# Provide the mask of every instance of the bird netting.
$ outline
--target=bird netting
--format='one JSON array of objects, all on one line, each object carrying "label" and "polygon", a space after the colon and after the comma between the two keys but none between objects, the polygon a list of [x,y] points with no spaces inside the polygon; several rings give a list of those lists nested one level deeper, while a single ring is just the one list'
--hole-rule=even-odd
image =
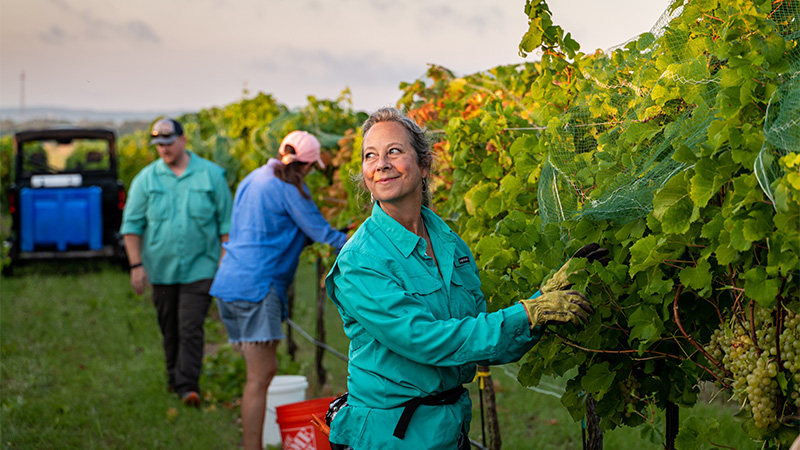
[{"label": "bird netting", "polygon": [[[675,21],[683,12],[683,5],[669,7],[649,32],[607,51],[583,71],[585,77],[576,96],[567,110],[549,123],[543,132],[548,158],[542,170],[538,191],[540,212],[544,224],[585,218],[625,223],[647,215],[653,208],[653,194],[674,175],[691,166],[672,157],[677,150],[697,148],[709,139],[709,126],[720,117],[717,97],[723,83],[719,70],[728,65],[728,61],[718,59],[709,50],[716,31],[709,31],[713,24],[706,16],[691,20]],[[771,197],[769,185],[782,175],[777,160],[790,151],[798,151],[800,108],[800,56],[797,44],[800,4],[788,1],[777,2],[768,19],[777,35],[787,42],[787,71],[778,77],[782,82],[770,98],[764,126],[764,148],[754,168],[765,192]]]}]

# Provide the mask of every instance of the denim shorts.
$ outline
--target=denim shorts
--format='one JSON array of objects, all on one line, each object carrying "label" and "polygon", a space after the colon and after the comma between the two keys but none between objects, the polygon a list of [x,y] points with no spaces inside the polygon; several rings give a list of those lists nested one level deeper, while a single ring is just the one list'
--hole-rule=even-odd
[{"label": "denim shorts", "polygon": [[282,303],[275,289],[271,287],[267,295],[258,302],[254,302],[242,300],[228,301],[217,299],[217,304],[220,316],[225,326],[229,336],[229,342],[233,343],[250,342],[264,342],[285,339],[282,327]]}]

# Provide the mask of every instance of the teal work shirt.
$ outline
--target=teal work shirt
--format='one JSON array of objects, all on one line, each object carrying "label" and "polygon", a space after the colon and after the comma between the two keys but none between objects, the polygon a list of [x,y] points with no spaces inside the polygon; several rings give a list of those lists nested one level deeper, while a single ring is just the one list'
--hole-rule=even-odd
[{"label": "teal work shirt", "polygon": [[427,242],[391,218],[376,203],[370,216],[344,246],[326,279],[327,292],[341,314],[345,334],[350,338],[349,352],[348,405],[340,410],[331,424],[330,442],[351,446],[355,450],[430,449],[454,450],[461,430],[468,431],[471,414],[471,401],[467,393],[454,405],[420,406],[412,417],[404,440],[394,437],[393,432],[403,408],[398,406],[412,398],[430,396],[472,381],[476,372],[476,364],[489,365],[516,361],[534,345],[539,336],[531,333],[526,312],[520,304],[492,313],[487,313],[476,264],[468,246],[434,213],[423,206],[422,216],[431,239],[441,276],[433,259],[426,255]]},{"label": "teal work shirt", "polygon": [[183,284],[205,279],[213,278],[218,266],[221,252],[220,236],[230,232],[232,204],[232,198],[225,176],[225,171],[219,166],[188,151],[191,161],[179,178],[173,173],[162,159],[153,162],[140,171],[132,181],[124,210],[120,234],[136,234],[142,236],[142,260],[151,284]]}]

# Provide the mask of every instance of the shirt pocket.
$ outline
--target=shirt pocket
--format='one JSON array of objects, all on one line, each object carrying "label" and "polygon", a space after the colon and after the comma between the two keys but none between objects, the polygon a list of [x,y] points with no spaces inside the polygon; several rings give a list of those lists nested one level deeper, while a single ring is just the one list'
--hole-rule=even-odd
[{"label": "shirt pocket", "polygon": [[459,266],[455,266],[451,281],[451,299],[450,306],[453,310],[453,315],[461,317],[468,315],[473,316],[477,314],[475,306],[478,302],[478,299],[482,297],[481,284],[480,280],[470,264],[464,264]]},{"label": "shirt pocket", "polygon": [[213,191],[207,188],[192,188],[189,192],[188,207],[189,215],[194,219],[202,223],[209,222],[214,218],[215,208],[213,198]]},{"label": "shirt pocket", "polygon": [[426,306],[433,316],[442,320],[450,318],[447,308],[447,301],[444,295],[441,293],[443,286],[441,279],[437,276],[433,276],[427,273],[421,273],[416,275],[410,275],[405,283],[407,293]]},{"label": "shirt pocket", "polygon": [[148,198],[146,217],[149,222],[159,222],[167,219],[168,212],[170,208],[168,199],[165,191],[159,188],[152,188],[147,192]]},{"label": "shirt pocket", "polygon": [[441,280],[426,273],[422,273],[418,274],[409,274],[407,283],[406,284],[406,289],[413,295],[424,297],[433,294],[442,288],[442,284]]}]

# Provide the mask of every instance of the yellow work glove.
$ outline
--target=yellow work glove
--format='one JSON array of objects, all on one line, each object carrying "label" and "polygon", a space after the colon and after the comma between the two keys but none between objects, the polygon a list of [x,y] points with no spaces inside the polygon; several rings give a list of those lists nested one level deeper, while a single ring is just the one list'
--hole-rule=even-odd
[{"label": "yellow work glove", "polygon": [[589,264],[596,260],[601,262],[604,267],[609,261],[608,255],[609,251],[605,248],[600,247],[598,243],[590,243],[578,250],[545,284],[541,286],[540,291],[543,293],[566,290],[572,285],[567,278],[576,271],[570,271],[569,267],[572,260],[576,258],[586,258]]},{"label": "yellow work glove", "polygon": [[577,291],[571,290],[569,291],[556,291],[545,293],[533,299],[525,299],[520,301],[525,308],[532,329],[537,326],[541,326],[549,324],[559,324],[569,322],[577,326],[583,323],[588,323],[589,315],[594,313],[594,309],[584,295]]}]

